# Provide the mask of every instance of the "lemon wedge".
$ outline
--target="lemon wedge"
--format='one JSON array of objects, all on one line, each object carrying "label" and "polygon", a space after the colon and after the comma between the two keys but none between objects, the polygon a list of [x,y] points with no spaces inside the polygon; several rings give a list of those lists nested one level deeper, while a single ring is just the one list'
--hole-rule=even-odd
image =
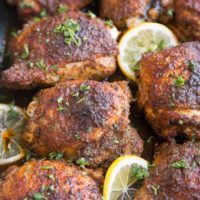
[{"label": "lemon wedge", "polygon": [[21,145],[21,134],[24,129],[24,128],[26,121],[26,117],[22,109],[11,104],[11,105],[4,104],[0,104],[0,165],[6,165],[10,164],[19,160],[25,156],[25,151]]},{"label": "lemon wedge", "polygon": [[148,162],[137,156],[134,155],[130,156],[123,156],[118,158],[112,163],[107,172],[106,175],[104,183],[103,196],[105,200],[115,200],[119,199],[123,200],[128,199],[133,199],[133,194],[136,190],[133,186],[133,184],[137,182],[136,181],[141,179],[145,177],[148,173],[147,168],[148,170]]},{"label": "lemon wedge", "polygon": [[136,80],[136,76],[135,72],[140,69],[138,63],[141,59],[143,54],[146,53],[150,52],[159,51],[163,49],[175,46],[179,43],[176,37],[170,29],[163,25],[158,23],[145,22],[127,31],[122,37],[119,43],[119,54],[117,58],[119,66],[121,70],[124,74],[126,77],[135,82]]}]

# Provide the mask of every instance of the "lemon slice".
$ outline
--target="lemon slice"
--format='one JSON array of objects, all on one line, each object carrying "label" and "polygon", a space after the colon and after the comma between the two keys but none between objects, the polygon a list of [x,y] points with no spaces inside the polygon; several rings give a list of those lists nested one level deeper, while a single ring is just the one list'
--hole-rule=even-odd
[{"label": "lemon slice", "polygon": [[[148,162],[141,158],[133,155],[134,156],[124,156],[120,157],[113,162],[109,168],[106,174],[104,185],[103,194],[105,200],[118,200],[118,199],[122,200],[129,199],[133,199],[133,194],[136,189],[132,187],[134,183],[144,175],[145,174],[141,172],[148,172],[147,170],[148,166]],[[134,170],[135,168],[137,172],[140,172],[134,174]]]},{"label": "lemon slice", "polygon": [[135,71],[139,70],[138,62],[141,60],[143,54],[149,52],[159,51],[163,49],[175,46],[179,43],[176,37],[172,32],[172,31],[165,26],[161,24],[157,23],[145,22],[127,31],[122,37],[119,43],[119,54],[117,59],[121,70],[125,75],[128,78],[136,82],[136,78]]},{"label": "lemon slice", "polygon": [[11,104],[11,105],[4,104],[0,104],[0,165],[6,165],[15,162],[24,157],[26,151],[22,148],[21,143],[21,134],[24,129],[24,128],[26,121],[26,117],[22,109]]}]

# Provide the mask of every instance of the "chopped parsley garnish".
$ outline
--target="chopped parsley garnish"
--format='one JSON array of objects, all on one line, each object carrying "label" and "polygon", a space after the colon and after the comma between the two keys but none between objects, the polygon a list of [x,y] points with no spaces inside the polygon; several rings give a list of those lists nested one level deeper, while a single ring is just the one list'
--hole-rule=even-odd
[{"label": "chopped parsley garnish", "polygon": [[27,8],[32,8],[33,6],[33,2],[27,2],[23,1],[19,3],[19,7],[20,9]]},{"label": "chopped parsley garnish", "polygon": [[34,63],[30,61],[28,61],[28,65],[31,69],[34,65]]},{"label": "chopped parsley garnish", "polygon": [[81,157],[81,158],[76,161],[76,162],[80,167],[85,168],[85,166],[89,166],[91,164],[84,159],[86,158]]},{"label": "chopped parsley garnish", "polygon": [[46,170],[53,169],[55,167],[46,165],[41,167],[43,168],[42,169]]},{"label": "chopped parsley garnish", "polygon": [[24,59],[28,57],[29,55],[29,46],[26,44],[25,43],[23,51],[21,55],[21,58]]},{"label": "chopped parsley garnish", "polygon": [[175,86],[180,87],[184,86],[185,85],[185,81],[183,77],[182,76],[178,76],[175,80],[174,82]]},{"label": "chopped parsley garnish", "polygon": [[138,180],[143,180],[145,178],[149,176],[149,174],[148,169],[146,169],[136,164],[135,164],[132,169],[132,175]]},{"label": "chopped parsley garnish", "polygon": [[63,152],[53,151],[55,152],[51,152],[48,157],[49,157],[50,160],[58,160],[62,158],[63,158],[64,154]]},{"label": "chopped parsley garnish", "polygon": [[89,11],[88,12],[88,16],[92,19],[96,18],[96,16],[93,12]]},{"label": "chopped parsley garnish", "polygon": [[62,111],[66,108],[63,106],[63,99],[64,101],[63,97],[59,97],[57,100],[58,107],[57,109],[58,111]]},{"label": "chopped parsley garnish", "polygon": [[197,62],[196,62],[192,60],[190,60],[188,64],[188,69],[192,71],[197,67]]},{"label": "chopped parsley garnish", "polygon": [[53,180],[54,182],[55,178],[54,174],[49,174],[48,177],[52,180]]},{"label": "chopped parsley garnish", "polygon": [[35,65],[40,69],[44,69],[42,70],[46,69],[46,67],[45,63],[43,59],[36,61]]},{"label": "chopped parsley garnish", "polygon": [[73,97],[78,97],[79,96],[79,92],[77,90],[76,92],[72,92],[71,95]]},{"label": "chopped parsley garnish", "polygon": [[80,90],[83,91],[89,91],[90,89],[90,85],[82,84],[80,86]]},{"label": "chopped parsley garnish", "polygon": [[186,169],[187,168],[187,164],[184,160],[180,160],[178,161],[177,161],[171,164],[171,167],[179,169]]},{"label": "chopped parsley garnish", "polygon": [[166,46],[166,44],[164,40],[161,40],[158,44],[157,50],[159,51],[164,49]]},{"label": "chopped parsley garnish", "polygon": [[158,195],[158,191],[160,188],[160,186],[158,185],[152,185],[151,188],[152,189],[154,194],[157,196]]},{"label": "chopped parsley garnish", "polygon": [[168,9],[167,14],[169,17],[173,17],[174,14],[174,10],[172,9]]},{"label": "chopped parsley garnish", "polygon": [[77,36],[76,32],[77,33],[80,29],[80,27],[79,23],[72,19],[70,19],[68,20],[62,24],[58,25],[54,30],[55,33],[63,33],[64,37],[64,40],[67,45],[71,45],[73,41],[77,46],[79,46],[81,45],[81,38]]},{"label": "chopped parsley garnish", "polygon": [[109,20],[105,20],[104,24],[105,22],[105,26],[106,25],[110,27],[113,27],[114,25],[113,21],[110,19]]},{"label": "chopped parsley garnish", "polygon": [[68,8],[68,6],[66,5],[59,5],[58,10],[57,10],[59,14],[61,14],[67,12]]},{"label": "chopped parsley garnish", "polygon": [[16,36],[17,38],[17,33],[14,29],[13,31],[11,31],[10,35],[15,38]]},{"label": "chopped parsley garnish", "polygon": [[41,18],[42,17],[45,17],[47,13],[46,9],[43,9],[40,13]]},{"label": "chopped parsley garnish", "polygon": [[89,133],[92,132],[93,128],[92,127],[88,127],[90,128],[87,128],[87,132]]},{"label": "chopped parsley garnish", "polygon": [[9,107],[10,107],[9,111],[7,113],[7,120],[6,118],[7,121],[14,120],[19,120],[20,118],[20,114],[16,111],[15,111],[14,107],[14,103],[11,103]]},{"label": "chopped parsley garnish", "polygon": [[140,68],[139,64],[135,64],[137,65],[133,66],[132,70],[133,68],[133,71],[139,71],[140,69]]},{"label": "chopped parsley garnish", "polygon": [[42,193],[38,192],[37,192],[33,195],[34,199],[35,200],[47,200],[47,199]]},{"label": "chopped parsley garnish", "polygon": [[57,70],[57,66],[56,65],[52,65],[50,68],[53,70]]}]

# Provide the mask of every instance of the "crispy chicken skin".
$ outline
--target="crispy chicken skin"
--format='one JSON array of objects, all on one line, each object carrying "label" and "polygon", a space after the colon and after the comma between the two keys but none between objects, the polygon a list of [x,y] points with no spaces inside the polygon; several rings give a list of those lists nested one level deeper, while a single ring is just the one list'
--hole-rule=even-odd
[{"label": "crispy chicken skin", "polygon": [[[112,37],[109,31],[102,21],[98,18],[92,19],[86,14],[79,12],[68,12],[70,13],[44,19],[37,23],[31,23],[24,27],[24,28],[18,35],[18,36],[11,41],[9,46],[14,58],[14,64],[9,68],[1,73],[0,84],[8,88],[27,89],[39,86],[48,86],[53,85],[59,81],[65,79],[86,79],[100,80],[112,74],[116,68],[115,56],[118,52],[117,47],[117,42]],[[81,40],[80,46],[72,40],[70,44],[65,43],[64,33],[58,33],[54,31],[65,22],[71,22],[71,20],[80,26],[80,29],[76,32],[75,37]],[[23,56],[25,50],[25,59]]]},{"label": "crispy chicken skin", "polygon": [[66,157],[73,160],[83,157],[90,163],[90,167],[105,167],[111,163],[115,158],[121,155],[137,154],[139,155],[143,149],[143,143],[136,131],[130,126],[129,115],[129,105],[131,98],[130,92],[126,82],[116,82],[112,83],[89,81],[65,81],[51,88],[40,91],[36,97],[36,100],[29,105],[28,112],[31,117],[27,124],[23,139],[27,142],[27,146],[37,153],[44,156],[53,151],[63,151]]},{"label": "crispy chicken skin", "polygon": [[[166,199],[181,200],[196,200],[200,199],[200,175],[200,167],[199,163],[200,157],[200,143],[196,143],[188,142],[184,144],[175,144],[174,142],[162,144],[155,155],[154,165],[150,168],[150,175],[144,182],[142,188],[138,191],[136,195],[135,200],[162,200]],[[185,163],[183,168],[179,168],[177,164],[181,162]]]},{"label": "crispy chicken skin", "polygon": [[166,138],[178,136],[181,133],[185,133],[190,139],[194,136],[200,139],[200,117],[199,113],[200,105],[200,42],[191,42],[189,43],[185,43],[173,48],[167,49],[157,53],[148,54],[141,59],[140,68],[139,89],[138,98],[139,106],[145,111],[147,120],[148,120],[156,132]]},{"label": "crispy chicken skin", "polygon": [[124,28],[125,26],[125,22],[127,19],[135,17],[136,18],[143,18],[146,16],[146,12],[150,2],[152,1],[148,0],[123,0],[125,1],[117,0],[102,0],[100,3],[100,13],[101,17],[113,19],[115,25],[120,28]]},{"label": "crispy chicken skin", "polygon": [[44,197],[40,199],[56,200],[68,200],[66,199],[75,200],[79,199],[82,200],[101,200],[101,195],[100,190],[97,183],[93,179],[87,175],[83,174],[83,171],[74,166],[70,165],[66,165],[63,161],[38,161],[35,160],[27,162],[22,166],[20,167],[14,166],[10,167],[3,175],[0,180],[0,200],[11,200],[34,199],[38,199],[36,195],[39,194]]},{"label": "crispy chicken skin", "polygon": [[200,40],[200,0],[176,0],[175,2],[174,0],[175,19],[176,26],[179,32],[180,37],[182,37],[181,39],[185,41],[186,40],[194,41],[195,40]]},{"label": "crispy chicken skin", "polygon": [[63,8],[62,12],[66,11],[66,12],[70,10],[77,10],[81,9],[93,1],[91,0],[15,0],[15,2],[12,1],[12,5],[13,4],[15,3],[17,6],[18,12],[20,16],[23,20],[27,20],[34,16],[41,16],[43,10],[44,12],[44,9],[46,13],[52,15],[60,12],[58,10]]}]

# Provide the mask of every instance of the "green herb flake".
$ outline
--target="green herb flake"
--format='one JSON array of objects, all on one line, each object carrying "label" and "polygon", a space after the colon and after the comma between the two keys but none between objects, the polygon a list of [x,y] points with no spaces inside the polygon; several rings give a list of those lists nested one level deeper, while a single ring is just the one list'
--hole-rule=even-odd
[{"label": "green herb flake", "polygon": [[33,6],[33,2],[27,2],[23,1],[19,3],[19,7],[20,9],[27,8],[32,8]]},{"label": "green herb flake", "polygon": [[60,14],[64,13],[68,11],[68,6],[66,5],[59,5],[57,12]]},{"label": "green herb flake", "polygon": [[132,173],[133,177],[137,179],[138,180],[142,180],[147,177],[149,176],[149,174],[148,169],[142,167],[136,164],[135,164],[132,169]]},{"label": "green herb flake", "polygon": [[92,19],[96,18],[96,16],[93,12],[89,11],[88,12],[88,16]]},{"label": "green herb flake", "polygon": [[159,51],[163,50],[166,46],[166,44],[165,40],[161,40],[158,44],[157,49]]},{"label": "green herb flake", "polygon": [[137,64],[131,68],[133,69],[131,70],[135,71],[139,71],[140,70],[140,66]]},{"label": "green herb flake", "polygon": [[42,19],[38,17],[34,17],[33,20],[35,22],[40,22],[41,20]]},{"label": "green herb flake", "polygon": [[48,157],[49,157],[50,160],[58,160],[62,158],[63,158],[64,154],[63,152],[55,151],[53,152],[51,152]]},{"label": "green herb flake", "polygon": [[192,71],[197,67],[197,62],[196,62],[192,60],[190,60],[188,64],[188,69]]},{"label": "green herb flake", "polygon": [[7,113],[7,120],[6,118],[7,121],[14,120],[19,120],[20,119],[20,115],[15,109],[14,103],[12,103],[9,105],[9,109]]},{"label": "green herb flake", "polygon": [[76,162],[80,167],[85,168],[85,166],[89,166],[91,164],[84,159],[86,158],[81,157],[81,158],[76,161]]},{"label": "green herb flake", "polygon": [[66,108],[64,107],[63,106],[63,99],[64,101],[63,97],[59,97],[57,100],[58,107],[57,109],[58,111],[62,111]]},{"label": "green herb flake", "polygon": [[44,9],[40,12],[40,16],[43,17],[45,17],[47,15],[47,11],[48,10]]},{"label": "green herb flake", "polygon": [[57,70],[57,66],[55,65],[53,65],[49,68],[51,68],[51,70]]},{"label": "green herb flake", "polygon": [[104,22],[106,26],[113,27],[114,25],[113,21],[110,19],[109,20],[105,20],[105,22]]},{"label": "green herb flake", "polygon": [[80,86],[80,90],[83,91],[89,91],[90,89],[90,85],[82,84]]},{"label": "green herb flake", "polygon": [[172,9],[168,9],[167,14],[169,17],[173,17],[174,15],[174,10]]},{"label": "green herb flake", "polygon": [[88,129],[87,127],[87,132],[90,133],[92,132],[93,128],[94,127],[89,127]]},{"label": "green herb flake", "polygon": [[55,176],[53,174],[49,174],[48,177],[52,180],[54,181],[55,180]]},{"label": "green herb flake", "polygon": [[180,160],[178,161],[177,161],[171,164],[171,167],[178,169],[186,169],[187,168],[187,164],[184,160]]},{"label": "green herb flake", "polygon": [[58,25],[54,30],[55,33],[63,33],[64,37],[64,40],[67,45],[72,45],[70,44],[74,43],[78,46],[82,45],[81,44],[81,38],[77,36],[76,32],[77,33],[80,29],[80,27],[79,23],[72,19],[68,19],[65,23]]},{"label": "green herb flake", "polygon": [[13,31],[11,31],[10,35],[15,38],[17,37],[17,33],[14,29]]},{"label": "green herb flake", "polygon": [[35,67],[39,67],[38,68],[43,70],[47,68],[46,67],[45,63],[43,59],[36,61],[35,65],[37,66]]},{"label": "green herb flake", "polygon": [[43,168],[41,169],[48,170],[53,169],[55,167],[46,165],[41,167]]},{"label": "green herb flake", "polygon": [[77,90],[76,92],[72,92],[71,95],[73,97],[78,97],[79,96],[79,92]]},{"label": "green herb flake", "polygon": [[158,185],[152,185],[151,188],[152,189],[154,194],[157,196],[158,195],[158,191],[160,188],[160,186]]},{"label": "green herb flake", "polygon": [[175,86],[179,87],[183,87],[185,85],[185,81],[183,77],[182,76],[178,76],[174,81]]},{"label": "green herb flake", "polygon": [[33,195],[34,199],[35,200],[46,200],[47,199],[42,193],[38,192],[37,192]]},{"label": "green herb flake", "polygon": [[24,59],[28,57],[29,55],[29,46],[26,44],[25,43],[23,51],[21,55],[21,58]]},{"label": "green herb flake", "polygon": [[28,65],[31,69],[34,65],[34,63],[30,61],[28,61]]}]

